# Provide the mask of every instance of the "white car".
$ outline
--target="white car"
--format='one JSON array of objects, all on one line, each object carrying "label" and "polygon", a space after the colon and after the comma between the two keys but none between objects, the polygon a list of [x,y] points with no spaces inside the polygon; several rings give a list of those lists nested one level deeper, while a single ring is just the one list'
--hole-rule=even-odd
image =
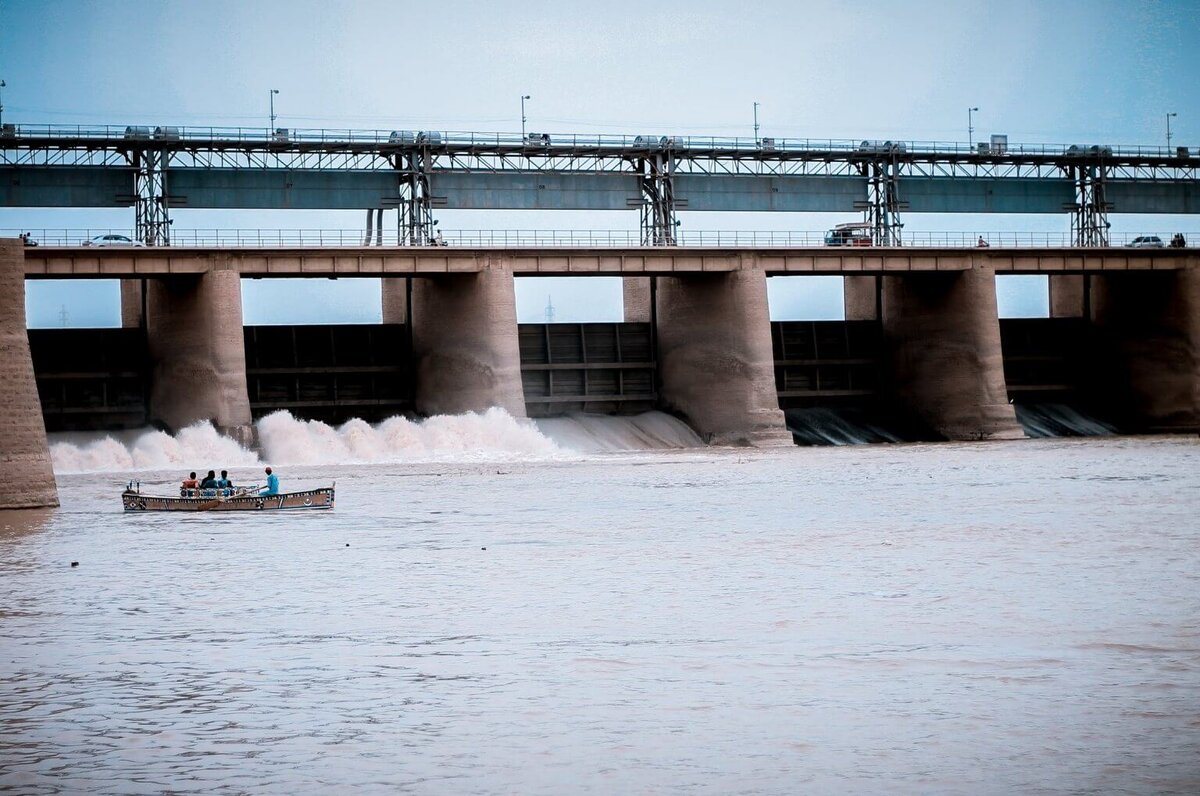
[{"label": "white car", "polygon": [[82,242],[83,246],[111,247],[144,247],[144,243],[132,239],[126,236],[117,234],[106,234],[97,236]]},{"label": "white car", "polygon": [[1134,238],[1132,242],[1126,245],[1129,247],[1138,248],[1161,248],[1165,245],[1159,236],[1139,236]]}]

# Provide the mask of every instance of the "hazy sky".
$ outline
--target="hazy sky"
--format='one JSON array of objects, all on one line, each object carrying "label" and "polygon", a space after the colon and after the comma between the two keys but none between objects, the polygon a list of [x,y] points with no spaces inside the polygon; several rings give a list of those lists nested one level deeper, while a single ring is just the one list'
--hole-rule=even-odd
[{"label": "hazy sky", "polygon": [[[668,2],[303,2],[72,2],[0,0],[0,63],[5,121],[18,123],[267,126],[268,88],[277,88],[278,126],[519,131],[521,94],[528,94],[529,129],[569,132],[752,135],[752,103],[758,101],[763,136],[965,141],[968,107],[978,106],[975,137],[1006,132],[1011,142],[1164,144],[1166,112],[1173,111],[1174,144],[1200,146],[1200,2]],[[636,213],[440,211],[442,229],[635,229]],[[175,210],[175,228],[362,228],[360,213]],[[610,298],[593,301],[597,284],[539,283],[518,288],[523,320],[540,320],[548,287],[561,318],[619,313]],[[0,228],[131,228],[133,210],[0,210]],[[808,214],[683,214],[683,229],[821,230],[848,218]],[[1068,231],[1068,216],[909,216],[906,230]],[[73,324],[116,310],[93,290],[82,299],[45,284],[33,291],[32,316],[55,325],[65,303]],[[806,281],[807,289],[772,287],[773,311],[779,316],[828,313],[837,302],[827,284]],[[342,280],[330,284],[345,318],[378,319],[377,284]],[[1193,218],[1112,216],[1114,233],[1200,229]],[[1007,312],[1030,312],[1045,304],[1039,286],[1002,287]],[[247,286],[247,323],[270,315]]]}]

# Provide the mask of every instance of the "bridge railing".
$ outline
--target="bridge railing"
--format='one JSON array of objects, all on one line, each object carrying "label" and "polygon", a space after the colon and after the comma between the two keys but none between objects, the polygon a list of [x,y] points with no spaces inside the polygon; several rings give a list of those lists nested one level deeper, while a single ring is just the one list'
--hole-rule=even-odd
[{"label": "bridge railing", "polygon": [[[364,231],[345,229],[176,229],[171,232],[172,247],[279,248],[394,246],[403,245],[395,231],[369,235]],[[640,232],[628,230],[446,230],[432,245],[473,248],[635,248],[643,245]],[[991,248],[1068,247],[1072,245],[1069,233],[1041,232],[943,232],[906,232],[900,245],[909,247],[961,248],[978,246],[981,238]],[[825,247],[825,231],[690,230],[678,232],[677,247],[774,248]],[[0,229],[0,238],[14,238],[27,233],[33,246],[137,246],[131,229],[27,228],[23,229]],[[1154,233],[1110,235],[1110,247],[1122,247],[1133,244],[1134,240]],[[1200,242],[1200,232],[1184,232],[1185,240],[1194,245]],[[1175,233],[1157,233],[1162,243],[1168,246]],[[119,235],[131,242],[101,240],[105,235]]]},{"label": "bridge railing", "polygon": [[522,147],[531,154],[558,150],[578,153],[590,149],[631,151],[672,150],[677,152],[714,150],[755,152],[765,156],[771,153],[812,151],[867,154],[906,153],[961,155],[1105,155],[1135,157],[1177,157],[1183,150],[1195,158],[1200,151],[1199,147],[1041,143],[1009,143],[993,148],[989,141],[973,143],[942,141],[835,139],[790,137],[736,137],[647,133],[631,135],[549,132],[514,133],[437,130],[365,130],[325,128],[321,129],[147,125],[103,125],[21,124],[0,128],[0,151],[22,143],[22,139],[78,139],[91,142],[121,140],[142,146],[150,142],[240,143],[286,147],[295,144],[424,145],[434,149],[446,146],[458,148]]}]

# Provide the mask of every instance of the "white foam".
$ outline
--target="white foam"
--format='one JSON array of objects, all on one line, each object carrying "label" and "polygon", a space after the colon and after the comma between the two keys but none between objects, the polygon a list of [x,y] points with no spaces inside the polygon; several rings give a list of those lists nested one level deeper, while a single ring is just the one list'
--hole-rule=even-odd
[{"label": "white foam", "polygon": [[397,416],[375,425],[356,419],[335,427],[322,422],[297,419],[284,410],[273,413],[256,422],[259,453],[243,448],[205,422],[184,429],[174,436],[161,431],[148,430],[107,434],[53,434],[50,449],[54,470],[59,474],[174,469],[200,471],[262,464],[301,465],[445,461],[527,461],[569,459],[581,454],[700,447],[704,444],[685,423],[657,411],[631,417],[580,415],[534,421],[514,418],[502,409],[494,408],[482,413],[432,417],[418,422]]}]

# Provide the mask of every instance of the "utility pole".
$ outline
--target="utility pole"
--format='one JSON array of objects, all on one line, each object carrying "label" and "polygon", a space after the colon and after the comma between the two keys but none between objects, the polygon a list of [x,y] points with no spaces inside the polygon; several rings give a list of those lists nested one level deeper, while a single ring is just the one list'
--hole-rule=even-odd
[{"label": "utility pole", "polygon": [[979,107],[970,107],[968,110],[968,137],[969,149],[974,149],[973,140],[973,118],[972,114],[979,111]]},{"label": "utility pole", "polygon": [[280,94],[278,89],[269,89],[270,113],[270,119],[269,134],[274,134],[276,119],[277,118],[274,110],[274,96]]},{"label": "utility pole", "polygon": [[69,315],[65,303],[60,306],[59,318],[61,327],[66,329],[69,318]]},{"label": "utility pole", "polygon": [[[1166,112],[1166,141],[1167,149],[1169,150],[1171,146],[1172,135],[1170,123],[1172,117],[1176,117],[1178,113],[1172,112]],[[3,85],[1,81],[0,85]]]},{"label": "utility pole", "polygon": [[530,95],[521,95],[521,131],[522,129],[521,138],[523,143],[526,139],[526,117],[525,104],[526,100],[532,99]]},{"label": "utility pole", "polygon": [[754,138],[757,147],[760,142],[759,132],[758,111],[760,103],[756,101],[753,104],[754,126]]},{"label": "utility pole", "polygon": [[[2,102],[2,92],[0,92],[0,122],[2,122],[3,105]],[[0,90],[7,86],[4,80],[0,80]]]},{"label": "utility pole", "polygon": [[548,293],[547,300],[547,304],[544,311],[545,322],[549,324],[554,322],[555,318],[555,309],[552,303],[551,297]]}]

